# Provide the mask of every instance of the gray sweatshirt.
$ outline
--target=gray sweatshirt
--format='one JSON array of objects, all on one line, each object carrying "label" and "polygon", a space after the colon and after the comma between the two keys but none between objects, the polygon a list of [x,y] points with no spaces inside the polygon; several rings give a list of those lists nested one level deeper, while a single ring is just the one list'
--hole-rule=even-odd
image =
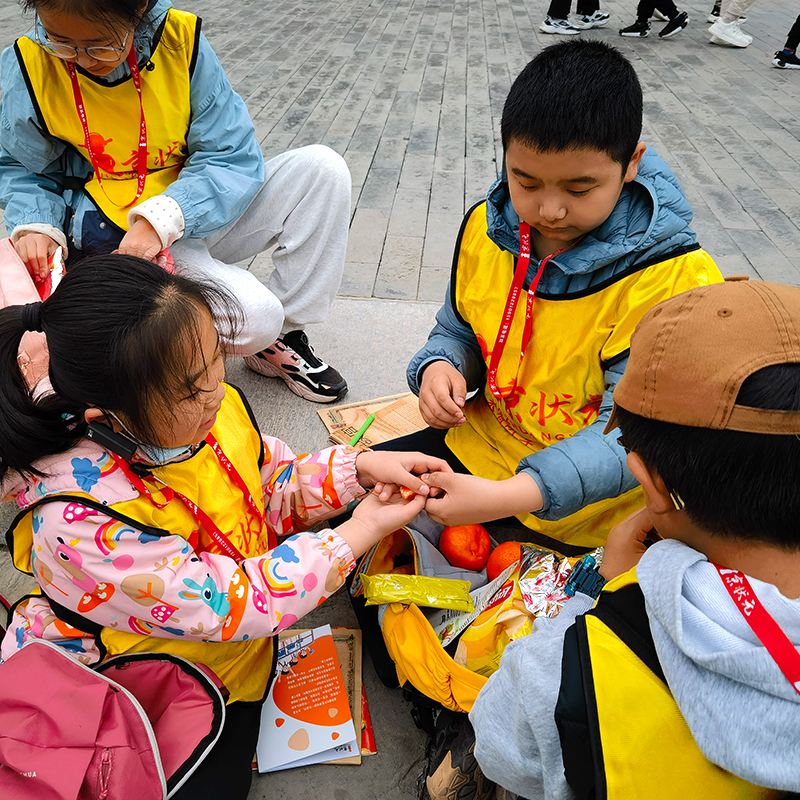
[{"label": "gray sweatshirt", "polygon": [[[715,569],[703,555],[674,540],[660,542],[649,549],[637,568],[658,656],[673,695],[703,754],[721,767],[756,784],[781,790],[800,791],[800,697],[779,669],[730,598]],[[590,598],[576,594],[554,620],[538,619],[531,634],[507,647],[500,668],[481,692],[470,716],[477,735],[476,756],[487,778],[531,800],[557,800],[574,797],[564,778],[560,744],[553,716],[560,683],[563,634],[576,617],[592,607]],[[788,600],[772,585],[750,578],[751,585],[765,607],[795,645],[800,647],[800,600]]]}]

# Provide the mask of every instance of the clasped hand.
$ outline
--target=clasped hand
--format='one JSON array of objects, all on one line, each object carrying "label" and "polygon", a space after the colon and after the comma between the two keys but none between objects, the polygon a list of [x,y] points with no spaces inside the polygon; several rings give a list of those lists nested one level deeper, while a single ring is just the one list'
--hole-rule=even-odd
[{"label": "clasped hand", "polygon": [[[336,530],[348,543],[355,557],[359,556],[380,539],[407,524],[423,510],[430,490],[422,478],[432,473],[451,473],[451,469],[445,461],[417,452],[365,451],[357,455],[355,464],[358,480],[362,487],[375,489],[354,510],[352,518],[337,526]],[[402,485],[417,493],[414,497],[408,500],[403,499],[399,491]]]},{"label": "clasped hand", "polygon": [[[14,246],[17,253],[26,266],[29,273],[35,282],[39,283],[47,278],[49,270],[48,260],[60,245],[54,239],[45,234],[31,232],[20,236]],[[116,252],[140,257],[149,260],[154,260],[163,248],[159,235],[146,219],[138,217],[125,235],[124,235]]]},{"label": "clasped hand", "polygon": [[[356,515],[378,514],[393,526],[387,533],[408,522],[424,508],[432,519],[446,525],[455,525],[489,521],[507,516],[540,510],[544,504],[537,482],[524,471],[507,480],[493,481],[471,475],[454,473],[445,461],[420,453],[409,452],[367,451],[357,457],[356,466],[360,483],[366,488],[374,487],[372,497],[362,503]],[[417,493],[417,498],[411,501],[402,501],[398,492],[400,486],[405,486]],[[381,506],[391,506],[390,512]]]}]

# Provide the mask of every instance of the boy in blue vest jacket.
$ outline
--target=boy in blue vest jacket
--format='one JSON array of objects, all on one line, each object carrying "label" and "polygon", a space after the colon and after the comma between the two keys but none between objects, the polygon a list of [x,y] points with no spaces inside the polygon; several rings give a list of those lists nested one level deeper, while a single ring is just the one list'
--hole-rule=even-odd
[{"label": "boy in blue vest jacket", "polygon": [[626,467],[624,451],[603,430],[611,409],[611,392],[624,371],[631,333],[642,315],[657,302],[696,286],[721,281],[720,273],[689,227],[693,211],[668,166],[641,141],[643,92],[633,67],[620,52],[598,41],[568,40],[544,49],[524,68],[511,87],[502,115],[503,172],[484,200],[468,212],[458,239],[448,292],[428,341],[407,368],[409,385],[418,394],[421,413],[431,427],[390,446],[419,450],[448,460],[456,473],[433,478],[442,496],[429,502],[426,510],[435,520],[452,525],[515,517],[511,524],[523,528],[514,538],[544,542],[570,554],[569,546],[590,549],[604,543],[608,530],[630,513],[641,500],[636,481]]},{"label": "boy in blue vest jacket", "polygon": [[[643,95],[634,67],[619,51],[596,40],[568,40],[542,50],[515,79],[504,105],[501,126],[504,154],[503,172],[484,200],[467,213],[458,238],[448,291],[426,345],[411,360],[407,377],[429,429],[384,445],[388,449],[420,450],[448,461],[455,472],[431,476],[430,484],[442,493],[427,500],[426,510],[434,520],[450,525],[492,521],[495,538],[533,541],[574,556],[605,543],[609,530],[642,504],[641,492],[616,438],[603,432],[612,408],[611,395],[626,366],[631,333],[644,313],[656,303],[693,287],[721,281],[722,275],[691,229],[692,210],[670,168],[641,140]],[[427,787],[433,800],[448,800],[455,785],[461,796],[484,800],[486,792],[475,769],[467,718],[433,713],[434,747],[429,761]],[[365,637],[380,675],[390,684],[394,674],[377,633]],[[376,630],[375,619],[354,602],[363,629]]]},{"label": "boy in blue vest jacket", "polygon": [[524,798],[723,797],[766,797],[762,788],[800,792],[800,653],[800,440],[800,289],[777,284],[732,281],[687,292],[659,304],[644,316],[633,337],[627,371],[614,392],[615,409],[608,427],[628,451],[628,466],[642,485],[646,506],[611,532],[601,565],[575,570],[568,584],[575,593],[555,619],[537,619],[532,634],[508,646],[499,669],[480,694],[470,716],[477,738],[475,755],[486,776]]}]

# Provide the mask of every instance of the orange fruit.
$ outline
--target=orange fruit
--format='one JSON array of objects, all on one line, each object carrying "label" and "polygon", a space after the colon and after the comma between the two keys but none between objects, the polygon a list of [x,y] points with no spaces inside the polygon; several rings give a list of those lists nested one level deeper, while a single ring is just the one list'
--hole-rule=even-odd
[{"label": "orange fruit", "polygon": [[468,525],[446,527],[442,532],[439,542],[438,548],[453,566],[472,571],[481,571],[485,565],[491,548],[490,538],[484,527],[478,524],[470,524]]},{"label": "orange fruit", "polygon": [[509,565],[519,562],[521,555],[521,544],[518,542],[510,541],[498,545],[492,552],[488,560],[487,567],[487,575],[490,582],[498,577]]}]

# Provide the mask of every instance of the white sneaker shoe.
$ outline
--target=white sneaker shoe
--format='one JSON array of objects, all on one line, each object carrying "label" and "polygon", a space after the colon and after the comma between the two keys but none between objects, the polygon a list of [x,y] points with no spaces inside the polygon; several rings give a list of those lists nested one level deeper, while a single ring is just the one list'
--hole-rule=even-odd
[{"label": "white sneaker shoe", "polygon": [[610,14],[606,11],[598,10],[590,15],[574,15],[572,22],[573,26],[583,30],[605,26],[608,22],[610,18]]},{"label": "white sneaker shoe", "polygon": [[738,19],[728,23],[723,22],[722,19],[718,19],[708,30],[711,35],[721,40],[727,45],[737,47],[746,47],[750,45],[752,41],[752,37],[741,31],[740,24]]},{"label": "white sneaker shoe", "polygon": [[569,20],[563,19],[555,19],[546,15],[539,27],[540,32],[551,34],[572,35],[580,34],[580,29],[574,26]]},{"label": "white sneaker shoe", "polygon": [[669,21],[669,17],[657,9],[654,9],[653,12],[652,17],[657,20],[666,22]]}]

